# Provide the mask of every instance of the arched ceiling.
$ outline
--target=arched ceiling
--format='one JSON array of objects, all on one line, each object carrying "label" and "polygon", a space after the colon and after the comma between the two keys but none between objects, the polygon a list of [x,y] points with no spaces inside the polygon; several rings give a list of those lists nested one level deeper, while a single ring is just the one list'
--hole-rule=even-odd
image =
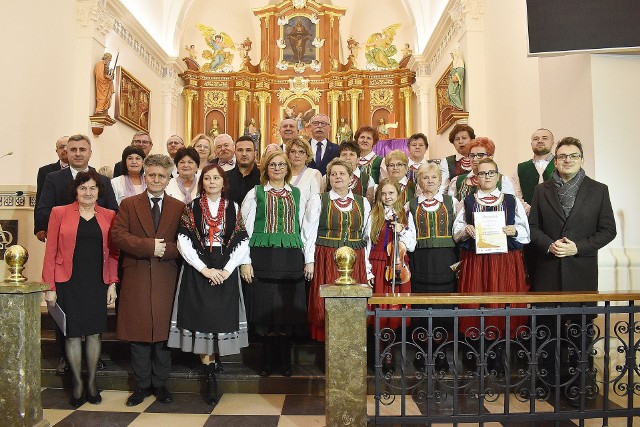
[{"label": "arched ceiling", "polygon": [[[158,43],[168,56],[175,57],[179,55],[180,45],[184,28],[183,24],[193,8],[203,2],[214,11],[217,7],[224,8],[252,9],[267,5],[280,3],[280,0],[245,0],[233,3],[221,0],[119,0],[136,18],[145,29]],[[384,2],[372,2],[368,0],[355,0],[378,8],[383,4],[387,7],[393,7],[393,3],[403,9],[413,27],[413,43],[415,53],[422,53],[445,7],[449,0],[388,0]],[[326,3],[345,8],[354,8],[354,0],[317,0],[321,3]],[[352,22],[342,24],[348,28],[352,25],[358,25],[357,17],[352,16]]]}]

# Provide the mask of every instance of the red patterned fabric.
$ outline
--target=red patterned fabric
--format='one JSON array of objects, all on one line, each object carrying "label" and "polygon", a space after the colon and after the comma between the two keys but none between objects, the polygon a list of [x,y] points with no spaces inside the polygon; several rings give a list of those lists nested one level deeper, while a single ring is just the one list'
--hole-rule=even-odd
[{"label": "red patterned fabric", "polygon": [[[483,254],[479,255],[474,252],[461,249],[461,260],[458,284],[459,293],[473,293],[528,292],[528,288],[521,250],[513,251],[503,254]],[[459,330],[468,336],[472,336],[476,332],[467,328],[480,328],[480,317],[460,317]],[[496,328],[502,338],[505,334],[505,317],[485,317],[485,329],[492,327]],[[518,327],[528,323],[528,318],[524,316],[512,316],[510,322],[510,337],[514,337]],[[505,304],[485,304],[485,308],[502,308]],[[478,308],[478,305],[464,304],[459,308]],[[526,304],[512,304],[511,307],[526,307]],[[490,339],[497,339],[497,336],[486,336]],[[493,328],[487,333],[496,332]]]},{"label": "red patterned fabric", "polygon": [[[388,264],[389,257],[386,250],[387,243],[393,239],[393,235],[385,224],[382,228],[376,244],[372,246],[369,257],[372,267],[372,272],[375,277],[373,293],[391,293],[392,289],[391,284],[385,280],[385,270]],[[382,318],[380,324],[382,329],[386,327],[396,329],[401,326],[401,318]],[[394,287],[396,293],[411,293],[411,284],[409,280],[408,282]],[[392,305],[378,305],[382,309],[400,310],[403,305],[396,304]],[[409,266],[409,261],[408,256],[405,256],[405,263]],[[373,326],[373,316],[369,320],[369,324]],[[407,326],[411,323],[407,319]],[[375,309],[372,305],[369,309]]]},{"label": "red patterned fabric", "polygon": [[[310,326],[311,338],[318,341],[325,341],[325,315],[324,298],[320,298],[319,291],[321,285],[332,283],[338,278],[338,273],[334,258],[335,251],[339,248],[316,245],[315,252],[315,267],[314,276],[311,282],[309,291],[308,312],[308,321]],[[365,249],[355,249],[356,259],[352,276],[359,283],[367,283],[366,274],[365,253]]]}]

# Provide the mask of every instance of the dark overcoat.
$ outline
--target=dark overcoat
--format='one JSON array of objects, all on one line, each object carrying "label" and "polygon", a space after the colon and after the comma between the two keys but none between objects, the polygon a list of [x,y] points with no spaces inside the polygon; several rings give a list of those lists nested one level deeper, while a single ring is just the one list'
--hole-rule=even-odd
[{"label": "dark overcoat", "polygon": [[[567,218],[560,204],[553,178],[535,187],[529,218],[532,244],[538,252],[535,279],[532,290],[544,292],[559,291],[598,291],[598,264],[597,251],[613,240],[616,235],[616,226],[607,186],[592,179],[585,177],[577,193],[574,205]],[[577,255],[560,258],[548,253],[549,246],[555,241],[565,236],[576,244],[578,251]]]},{"label": "dark overcoat", "polygon": [[[177,229],[185,204],[165,194],[162,203],[161,216],[157,232],[154,229],[149,198],[146,191],[139,195],[126,198],[122,201],[111,232],[114,245],[122,251],[123,276],[121,282],[120,300],[117,323],[117,337],[122,340],[141,342],[160,342],[168,339],[173,301],[176,287],[178,270],[177,260],[180,256],[176,245]],[[161,259],[154,256],[155,238],[162,238],[167,245],[164,255]]]}]

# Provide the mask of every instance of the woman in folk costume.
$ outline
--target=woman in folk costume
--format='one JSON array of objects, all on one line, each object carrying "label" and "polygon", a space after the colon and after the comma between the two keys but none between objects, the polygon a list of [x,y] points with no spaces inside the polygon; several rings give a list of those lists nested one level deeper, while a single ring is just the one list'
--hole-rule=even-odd
[{"label": "woman in folk costume", "polygon": [[305,262],[307,226],[304,219],[305,195],[297,188],[289,184],[292,171],[288,158],[280,149],[263,154],[260,184],[251,189],[244,200],[241,208],[243,224],[250,239],[245,249],[245,256],[241,270],[241,277],[250,284],[246,287],[247,317],[257,333],[263,337],[263,358],[260,375],[269,376],[275,368],[284,376],[291,376],[291,334],[305,332],[307,319],[305,277],[309,280],[313,273],[312,261]]},{"label": "woman in folk costume", "polygon": [[378,184],[379,180],[387,175],[382,157],[377,155],[373,150],[373,146],[375,146],[379,140],[379,133],[375,128],[368,126],[361,126],[355,133],[355,140],[360,149],[360,156],[358,162],[358,167],[360,171],[372,177],[375,183]]},{"label": "woman in folk costume", "polygon": [[385,161],[387,173],[389,178],[398,182],[400,187],[400,191],[399,198],[403,206],[416,196],[416,186],[415,182],[409,180],[407,176],[408,170],[408,157],[402,150],[393,150],[385,156]]},{"label": "woman in folk costume", "polygon": [[[421,190],[421,195],[409,201],[409,211],[414,222],[416,233],[416,249],[409,254],[411,274],[411,293],[449,293],[456,292],[456,277],[451,267],[458,261],[453,236],[453,224],[456,216],[458,201],[453,197],[439,193],[442,177],[442,171],[437,163],[425,163],[418,168],[416,175],[417,183]],[[434,361],[436,371],[448,371],[449,365],[446,358],[446,350],[435,351],[440,343],[448,341],[446,334],[453,332],[451,319],[434,319],[432,323],[434,340]],[[426,355],[423,351],[413,362],[419,371],[425,368]],[[413,327],[421,327],[428,332],[428,318],[413,318]],[[413,305],[413,308],[427,309],[428,305]],[[443,336],[439,341],[436,336]]]},{"label": "woman in folk costume", "polygon": [[[350,181],[348,185],[350,190],[356,195],[365,197],[371,202],[373,201],[375,186],[374,180],[365,172],[361,172],[358,168],[358,159],[360,155],[360,150],[357,144],[352,141],[342,142],[339,148],[339,158],[349,163],[353,171]],[[331,190],[331,184],[328,173],[325,178],[326,187],[327,191]]]},{"label": "woman in folk costume", "polygon": [[178,249],[185,261],[179,280],[174,303],[168,346],[199,354],[207,379],[208,387],[205,400],[209,404],[216,405],[219,400],[215,373],[223,372],[220,356],[240,353],[240,348],[248,346],[246,317],[237,266],[241,263],[239,245],[246,244],[247,236],[242,230],[234,234],[239,206],[224,197],[228,190],[224,170],[217,164],[204,166],[198,182],[199,196],[185,207],[178,230]]},{"label": "woman in folk costume", "polygon": [[339,277],[334,258],[335,251],[342,246],[350,246],[356,253],[353,276],[357,283],[366,283],[372,278],[368,255],[367,237],[369,233],[368,219],[370,210],[370,205],[366,198],[354,193],[349,187],[353,174],[353,165],[349,162],[338,158],[331,161],[327,167],[327,175],[332,189],[316,196],[310,201],[307,216],[309,220],[309,242],[315,242],[315,248],[311,245],[306,247],[307,253],[306,258],[314,262],[314,270],[309,293],[309,303],[308,320],[310,325],[312,338],[319,341],[325,341],[324,316],[324,299],[319,296],[320,285],[334,282]]},{"label": "woman in folk costume", "polygon": [[[513,195],[502,192],[497,186],[499,175],[498,166],[491,158],[480,160],[478,167],[478,192],[466,197],[454,223],[454,240],[459,243],[461,263],[459,270],[458,293],[527,292],[529,287],[526,283],[522,252],[522,247],[530,241],[529,223],[522,203]],[[476,249],[476,236],[475,214],[483,212],[504,212],[506,226],[502,229],[506,235],[508,251],[503,253],[477,254]],[[480,334],[491,341],[505,338],[507,333],[513,338],[518,327],[527,324],[527,316],[510,316],[510,329],[506,331],[505,317],[485,317],[485,331],[479,331],[480,317],[460,317],[459,331],[476,340]],[[489,372],[503,373],[502,357],[503,345],[496,345],[494,349],[495,357],[489,357]],[[504,307],[504,304],[485,304],[487,308]]]},{"label": "woman in folk costume", "polygon": [[[471,161],[471,171],[466,174],[460,175],[452,179],[449,187],[448,194],[460,201],[464,200],[466,196],[474,194],[477,190],[478,186],[478,180],[477,173],[479,164],[482,159],[487,158],[492,159],[495,152],[495,144],[491,139],[484,137],[477,137],[469,146],[469,152],[468,156]],[[515,195],[514,186],[508,177],[500,174],[497,180],[497,188],[504,193]]]}]

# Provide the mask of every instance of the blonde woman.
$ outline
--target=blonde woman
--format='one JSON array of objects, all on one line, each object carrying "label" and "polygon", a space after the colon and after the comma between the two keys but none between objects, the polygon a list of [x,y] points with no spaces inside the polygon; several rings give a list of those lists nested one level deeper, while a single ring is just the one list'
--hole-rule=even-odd
[{"label": "blonde woman", "polygon": [[198,169],[201,170],[212,160],[213,152],[213,143],[212,139],[208,136],[202,133],[195,136],[191,142],[191,146],[197,151],[200,157],[199,161],[200,160]]}]

